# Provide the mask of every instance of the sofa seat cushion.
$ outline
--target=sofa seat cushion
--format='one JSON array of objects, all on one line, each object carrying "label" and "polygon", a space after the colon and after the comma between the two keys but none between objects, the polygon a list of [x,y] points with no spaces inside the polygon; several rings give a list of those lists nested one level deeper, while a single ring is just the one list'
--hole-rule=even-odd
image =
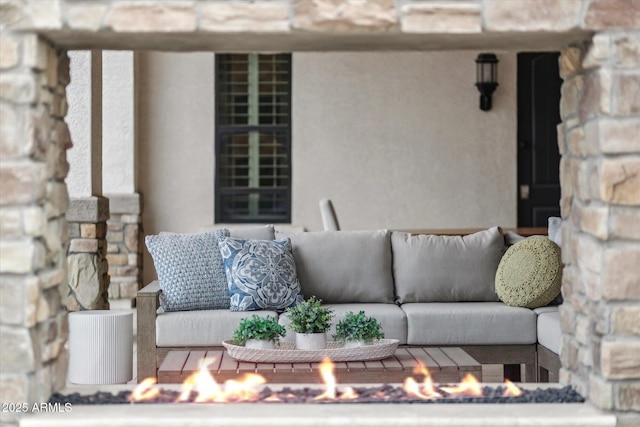
[{"label": "sofa seat cushion", "polygon": [[559,310],[559,305],[549,305],[547,306],[539,307],[532,310],[538,315],[545,313],[554,312],[558,312]]},{"label": "sofa seat cushion", "polygon": [[407,344],[412,345],[495,345],[518,344],[536,344],[536,315],[532,310],[518,307],[511,307],[499,302],[467,302],[465,303],[410,303],[401,305],[402,310],[406,313],[408,329],[407,338]]},{"label": "sofa seat cushion", "polygon": [[443,302],[498,301],[494,286],[496,270],[504,251],[504,238],[500,227],[494,227],[480,232],[464,236],[413,235],[402,232],[393,232],[391,238],[393,253],[393,270],[398,303]]},{"label": "sofa seat cushion", "polygon": [[537,329],[538,343],[557,354],[559,354],[562,334],[558,307],[555,307],[556,309],[552,311],[547,311],[539,313],[537,317]]},{"label": "sofa seat cushion", "polygon": [[221,346],[223,340],[231,339],[233,332],[238,326],[241,319],[255,314],[261,317],[272,316],[278,317],[277,312],[268,310],[251,312],[233,312],[227,309],[172,312],[165,312],[159,308],[156,319],[156,345],[160,347],[187,346]]},{"label": "sofa seat cushion", "polygon": [[298,277],[305,297],[315,296],[327,304],[340,303],[394,303],[394,295],[390,233],[384,229],[377,231],[333,231],[311,232],[292,235],[291,239]]},{"label": "sofa seat cushion", "polygon": [[[334,315],[331,328],[328,334],[327,338],[330,342],[334,340],[333,336],[336,332],[336,324],[343,319],[348,312],[358,313],[359,311],[363,310],[367,316],[376,318],[380,323],[386,339],[398,339],[400,344],[406,344],[407,328],[407,321],[405,313],[397,306],[393,304],[362,303],[360,304],[328,304],[324,305],[333,309]],[[287,328],[287,334],[283,341],[295,341],[295,333],[288,327],[289,323],[287,312],[280,314],[279,323]]]}]

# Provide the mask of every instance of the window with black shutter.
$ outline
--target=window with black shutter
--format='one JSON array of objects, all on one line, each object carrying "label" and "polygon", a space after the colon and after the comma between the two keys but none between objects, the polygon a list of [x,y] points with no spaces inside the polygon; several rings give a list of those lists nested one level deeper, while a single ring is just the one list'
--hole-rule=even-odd
[{"label": "window with black shutter", "polygon": [[291,54],[255,54],[216,54],[216,131],[215,218],[218,223],[265,222],[277,223],[290,222],[291,218]]}]

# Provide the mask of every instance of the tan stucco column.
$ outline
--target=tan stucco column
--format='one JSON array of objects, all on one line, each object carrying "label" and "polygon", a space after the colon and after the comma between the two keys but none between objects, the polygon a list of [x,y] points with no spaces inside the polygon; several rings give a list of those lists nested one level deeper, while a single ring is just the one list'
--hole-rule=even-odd
[{"label": "tan stucco column", "polygon": [[68,152],[71,169],[67,181],[71,198],[70,210],[67,215],[71,239],[68,256],[68,277],[69,289],[65,299],[68,310],[99,309],[108,309],[108,265],[106,257],[106,222],[109,216],[108,199],[102,197],[103,180],[102,173],[102,50],[74,51],[69,53],[71,61],[71,83],[68,88],[67,95],[70,106],[67,120],[75,146]]},{"label": "tan stucco column", "polygon": [[126,307],[133,305],[138,290],[141,286],[141,270],[142,262],[140,238],[142,227],[141,221],[142,209],[141,196],[137,191],[137,155],[136,108],[137,104],[136,89],[136,54],[132,51],[103,51],[102,93],[103,165],[103,189],[110,202],[110,218],[107,222],[107,257],[109,264],[109,298],[111,303],[119,299],[118,304]]}]

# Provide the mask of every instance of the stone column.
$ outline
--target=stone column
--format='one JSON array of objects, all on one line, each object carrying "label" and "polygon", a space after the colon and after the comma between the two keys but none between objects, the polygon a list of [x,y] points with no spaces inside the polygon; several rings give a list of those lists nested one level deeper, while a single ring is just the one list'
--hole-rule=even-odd
[{"label": "stone column", "polygon": [[70,193],[72,197],[70,210],[67,215],[70,225],[71,239],[68,256],[68,278],[69,288],[65,300],[67,308],[72,311],[109,308],[108,295],[109,278],[108,271],[106,234],[107,226],[106,222],[109,217],[109,201],[101,196],[102,192],[102,51],[70,51],[72,82],[68,90],[70,106],[68,120],[75,147],[68,154],[72,166],[68,180]]},{"label": "stone column", "polygon": [[[71,145],[68,129],[64,119],[67,109],[64,90],[69,82],[69,62],[66,52],[57,50],[36,35],[16,34],[0,25],[0,288],[0,402],[34,403],[47,401],[53,391],[64,387],[68,359],[64,345],[68,336],[67,315],[62,299],[66,291],[66,251],[68,243],[68,226],[65,216],[69,202],[65,180],[68,170],[66,151]],[[16,423],[16,413],[1,411],[0,424]]]},{"label": "stone column", "polygon": [[107,257],[109,264],[110,283],[109,288],[109,301],[119,300],[128,307],[133,307],[138,289],[141,287],[141,273],[142,259],[140,239],[141,233],[141,210],[142,206],[139,194],[135,193],[130,195],[109,195],[110,205],[110,218],[108,222],[107,241]]},{"label": "stone column", "polygon": [[561,382],[571,384],[592,403],[603,409],[615,411],[621,426],[633,425],[640,409],[640,285],[637,272],[640,262],[640,31],[612,32],[597,33],[589,44],[567,48],[561,55],[561,73],[564,80],[561,103],[562,123],[559,127],[559,143],[562,156],[561,165],[563,233],[563,293],[565,301],[560,310],[563,334],[561,357],[563,367],[560,374]]}]

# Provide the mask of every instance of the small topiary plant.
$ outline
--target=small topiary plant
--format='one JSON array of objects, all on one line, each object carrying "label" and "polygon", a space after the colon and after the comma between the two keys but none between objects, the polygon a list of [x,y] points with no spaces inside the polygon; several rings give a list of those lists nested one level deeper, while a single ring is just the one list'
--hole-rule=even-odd
[{"label": "small topiary plant", "polygon": [[294,332],[306,334],[315,333],[320,333],[328,331],[331,325],[331,321],[333,317],[333,309],[321,305],[322,301],[313,296],[307,300],[299,303],[292,307],[287,308],[286,311],[290,320],[290,327]]},{"label": "small topiary plant", "polygon": [[381,332],[381,326],[377,319],[373,317],[367,317],[364,311],[361,311],[357,314],[352,312],[348,312],[343,319],[336,326],[336,333],[333,337],[340,342],[357,341],[361,341],[365,343],[370,343],[375,339],[379,339],[384,338],[384,333]]},{"label": "small topiary plant", "polygon": [[249,339],[271,341],[278,344],[280,337],[284,337],[286,334],[286,330],[284,326],[278,324],[276,319],[272,316],[260,317],[254,314],[251,318],[242,318],[238,327],[233,333],[233,342],[237,345],[245,345]]}]

